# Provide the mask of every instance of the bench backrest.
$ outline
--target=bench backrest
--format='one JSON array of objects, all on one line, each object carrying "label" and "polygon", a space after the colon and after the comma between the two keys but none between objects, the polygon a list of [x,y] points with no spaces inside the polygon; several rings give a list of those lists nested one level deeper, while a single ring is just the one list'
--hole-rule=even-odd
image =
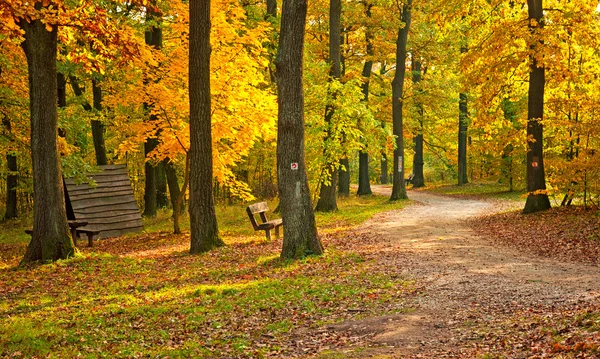
[{"label": "bench backrest", "polygon": [[265,212],[270,211],[266,202],[258,202],[260,203],[253,204],[247,207],[246,210],[249,217],[250,221],[256,231],[258,229],[258,225],[255,219],[254,214],[258,213],[260,215],[262,222],[263,223],[268,221]]}]

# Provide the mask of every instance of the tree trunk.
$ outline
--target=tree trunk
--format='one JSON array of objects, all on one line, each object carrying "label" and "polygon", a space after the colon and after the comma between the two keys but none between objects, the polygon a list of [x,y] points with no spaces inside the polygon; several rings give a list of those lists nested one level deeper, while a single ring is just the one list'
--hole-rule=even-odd
[{"label": "tree trunk", "polygon": [[[177,172],[175,168],[168,158],[163,161],[165,168],[166,176],[171,204],[174,211],[176,207],[175,205],[181,193],[178,182]],[[182,204],[180,210],[182,213],[184,209]]]},{"label": "tree trunk", "polygon": [[468,183],[467,166],[467,144],[468,122],[467,94],[463,93],[459,93],[459,116],[458,139],[458,185],[461,186]]},{"label": "tree trunk", "polygon": [[270,17],[273,19],[276,19],[277,15],[277,0],[268,0],[266,1],[267,11],[266,9],[267,19]]},{"label": "tree trunk", "polygon": [[350,196],[350,167],[349,169],[350,164],[347,155],[340,160],[340,167],[338,171],[338,195],[343,196]]},{"label": "tree trunk", "polygon": [[[104,136],[105,132],[105,128],[104,124],[100,121],[96,120],[91,120],[91,125],[93,141],[95,152],[97,165],[107,165],[108,163],[106,151],[105,146],[105,141]],[[92,83],[93,101],[94,109],[100,113],[102,110],[102,91],[99,85],[97,80],[93,78]]]},{"label": "tree trunk", "polygon": [[393,185],[390,200],[408,199],[404,178],[404,152],[403,129],[403,116],[402,112],[403,106],[403,89],[405,73],[405,65],[407,53],[407,42],[411,19],[411,14],[412,0],[407,0],[407,3],[403,6],[402,15],[402,22],[406,25],[399,29],[396,45],[396,71],[392,83],[392,93],[393,129],[393,133],[396,137],[396,147],[394,151],[393,168]]},{"label": "tree trunk", "polygon": [[31,141],[34,199],[34,214],[32,238],[27,248],[22,263],[37,261],[50,261],[67,258],[74,255],[75,250],[68,226],[61,172],[57,146],[57,94],[58,90],[56,62],[57,56],[57,27],[53,25],[51,31],[46,31],[46,24],[39,20],[28,21],[21,19],[19,24],[24,31],[24,41],[22,45],[27,58],[30,96]]},{"label": "tree trunk", "polygon": [[[530,76],[528,98],[528,112],[527,135],[529,150],[527,154],[527,183],[528,197],[522,213],[532,213],[549,209],[551,206],[546,190],[543,156],[543,125],[542,125],[544,105],[545,69],[542,65],[538,65],[537,59],[533,56],[530,56]],[[543,15],[542,0],[528,0],[528,7],[530,23],[529,26],[532,33],[539,36],[539,32],[543,26]],[[535,43],[530,46],[535,50],[542,41],[534,39]]]},{"label": "tree trunk", "polygon": [[[4,220],[15,218],[18,216],[17,199],[18,173],[17,159],[16,155],[9,153],[6,154],[7,168],[6,191],[6,210],[3,219]],[[10,137],[8,141],[15,142],[12,138],[12,129],[11,124],[7,117],[3,117],[2,123]],[[0,76],[2,71],[0,67]]]},{"label": "tree trunk", "polygon": [[200,253],[225,244],[219,236],[213,196],[212,140],[211,129],[211,98],[210,75],[210,33],[211,29],[210,12],[210,0],[198,0],[190,2],[189,10],[190,20],[189,83],[190,111],[190,202],[189,206],[191,239],[190,253]]},{"label": "tree trunk", "polygon": [[156,167],[157,196],[157,208],[167,208],[169,205],[169,201],[167,193],[167,185],[166,170],[165,165],[162,160]]},{"label": "tree trunk", "polygon": [[[144,144],[144,152],[146,160],[145,165],[145,182],[144,203],[145,203],[143,215],[149,217],[155,217],[157,212],[157,205],[158,171],[157,166],[148,161],[148,154],[154,150],[158,145],[158,140],[155,136],[158,134],[153,134],[147,138]],[[162,49],[162,28],[159,26],[153,26],[145,31],[145,43],[157,50]],[[148,122],[153,122],[157,120],[157,116],[155,114],[151,114],[152,110],[152,105],[145,103],[144,106],[150,115],[149,114]],[[157,14],[149,11],[146,16],[150,19],[156,18]]]},{"label": "tree trunk", "polygon": [[[363,79],[362,89],[363,95],[363,100],[368,106],[370,77],[371,75],[373,62],[370,57],[373,55],[372,34],[368,26],[365,33],[366,43],[366,49],[367,59],[364,64],[362,73]],[[359,153],[359,174],[357,195],[369,195],[373,193],[370,186],[369,169],[369,157],[366,151],[360,150]],[[371,18],[371,4],[365,4],[366,7],[365,12],[367,18]]]},{"label": "tree trunk", "polygon": [[[326,107],[325,122],[328,126],[327,135],[324,140],[325,144],[324,156],[329,159],[324,168],[325,175],[327,179],[321,182],[319,198],[315,210],[318,211],[329,212],[337,210],[336,186],[337,176],[337,167],[332,164],[331,154],[327,153],[327,142],[332,141],[337,141],[332,132],[332,122],[335,109],[331,104]],[[341,0],[330,0],[330,9],[329,24],[330,28],[329,39],[330,71],[331,79],[339,79],[341,76]],[[337,95],[333,93],[333,98]]]},{"label": "tree trunk", "polygon": [[[183,185],[181,191],[177,186],[177,179],[175,173],[175,183],[172,183],[173,186],[169,185],[173,189],[177,188],[177,193],[171,192],[172,199],[173,203],[173,212],[174,234],[181,234],[181,231],[179,223],[180,221],[180,216],[183,211],[183,202],[187,188],[189,183],[190,173],[190,152],[186,153],[186,158],[184,176],[184,180]],[[171,177],[174,172],[174,168],[169,164],[167,167],[167,173],[172,172]]]},{"label": "tree trunk", "polygon": [[283,221],[284,237],[281,258],[301,258],[308,254],[314,254],[319,255],[323,253],[323,247],[318,237],[308,184],[304,155],[304,106],[303,83],[303,63],[304,41],[307,6],[307,0],[284,0],[283,4],[279,47],[276,62],[276,73],[278,89],[278,127],[277,150],[278,186],[280,201],[280,208]]},{"label": "tree trunk", "polygon": [[417,134],[413,139],[414,146],[413,169],[412,187],[416,188],[425,187],[423,170],[424,164],[423,155],[423,125],[424,109],[419,97],[418,97],[422,92],[418,85],[422,78],[421,67],[421,61],[415,59],[412,64],[412,73],[414,86],[416,87],[416,94],[417,120],[418,127],[417,128]]},{"label": "tree trunk", "polygon": [[383,151],[380,167],[381,165],[381,184],[388,184],[389,180],[388,175],[388,165],[387,154]]}]

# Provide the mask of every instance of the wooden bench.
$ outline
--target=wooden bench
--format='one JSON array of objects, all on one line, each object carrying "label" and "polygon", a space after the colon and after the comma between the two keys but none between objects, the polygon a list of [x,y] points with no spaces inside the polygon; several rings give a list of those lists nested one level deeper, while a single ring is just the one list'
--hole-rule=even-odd
[{"label": "wooden bench", "polygon": [[[282,225],[282,219],[277,219],[269,221],[267,218],[266,213],[269,209],[266,202],[261,202],[259,203],[253,204],[247,207],[246,211],[249,217],[251,223],[255,231],[264,230],[266,235],[266,238],[270,240],[271,238],[270,231],[275,228],[275,234],[276,238],[279,238],[279,229]],[[257,223],[255,218],[255,214],[259,214],[262,223]]]},{"label": "wooden bench", "polygon": [[[77,228],[81,226],[87,225],[88,222],[82,221],[76,222],[78,221],[69,221],[70,228],[72,237],[75,245],[77,245],[77,240],[80,234],[86,234],[88,239],[88,247],[93,247],[93,240],[94,236],[98,235],[101,231],[97,230],[79,229]],[[32,235],[33,233],[33,229],[25,229],[25,233]]]},{"label": "wooden bench", "polygon": [[75,246],[77,243],[77,238],[79,238],[80,234],[86,234],[88,239],[88,247],[92,247],[93,245],[93,240],[94,236],[96,236],[102,231],[98,230],[80,229],[76,229],[76,234],[73,238]]}]

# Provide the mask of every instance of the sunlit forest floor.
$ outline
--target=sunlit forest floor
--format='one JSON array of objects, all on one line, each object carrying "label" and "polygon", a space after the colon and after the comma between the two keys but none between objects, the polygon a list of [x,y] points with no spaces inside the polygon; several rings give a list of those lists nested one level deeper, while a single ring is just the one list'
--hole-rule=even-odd
[{"label": "sunlit forest floor", "polygon": [[[472,185],[461,193],[454,186],[408,192],[412,202],[389,203],[386,196],[341,199],[338,213],[317,215],[318,228],[327,250],[325,256],[292,263],[278,259],[282,240],[267,241],[262,233],[253,232],[242,205],[218,206],[219,228],[227,246],[199,256],[188,255],[189,234],[171,235],[169,212],[162,212],[156,219],[146,220],[146,233],[98,241],[90,249],[80,240],[80,256],[52,264],[16,268],[29,238],[23,233],[27,221],[2,224],[0,235],[0,357],[112,358],[127,357],[285,358],[290,357],[345,358],[452,357],[463,358],[545,357],[574,358],[599,356],[600,310],[595,293],[598,289],[598,223],[595,210],[561,208],[537,215],[523,216],[518,213],[524,199],[489,185],[483,189]],[[438,208],[418,198],[445,198],[447,219]],[[477,214],[462,218],[460,209],[471,209]],[[513,262],[499,265],[509,252]],[[385,194],[388,187],[374,187],[374,191]],[[478,283],[486,275],[494,280]],[[513,280],[512,269],[521,274]]]}]

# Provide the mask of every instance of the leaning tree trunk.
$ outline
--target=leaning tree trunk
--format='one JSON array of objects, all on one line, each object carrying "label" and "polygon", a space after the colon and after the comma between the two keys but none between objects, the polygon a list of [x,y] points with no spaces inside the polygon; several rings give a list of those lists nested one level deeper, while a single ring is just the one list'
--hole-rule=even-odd
[{"label": "leaning tree trunk", "polygon": [[[370,57],[373,55],[372,34],[368,27],[365,34],[366,42],[366,49],[367,59],[364,64],[362,73],[363,79],[362,89],[363,95],[363,100],[368,107],[370,77],[371,75],[373,62]],[[370,186],[369,169],[369,156],[365,149],[361,149],[359,152],[359,174],[357,195],[369,195],[373,193]],[[365,11],[367,18],[371,18],[371,4],[366,4],[366,8]]]},{"label": "leaning tree trunk", "polygon": [[[337,174],[337,166],[332,163],[332,154],[327,151],[329,141],[337,141],[336,137],[333,133],[333,117],[335,109],[333,105],[328,104],[326,107],[325,122],[327,126],[327,134],[324,140],[325,144],[324,156],[328,159],[323,170],[327,179],[321,179],[320,192],[318,201],[315,210],[328,212],[337,210],[336,188]],[[329,20],[330,30],[329,37],[330,73],[332,81],[341,77],[341,0],[330,0],[330,12]],[[333,97],[337,96],[334,92]]]},{"label": "leaning tree trunk", "polygon": [[19,24],[24,31],[24,41],[22,45],[27,58],[30,95],[31,141],[34,199],[34,214],[32,238],[27,248],[22,263],[37,261],[50,261],[67,258],[75,254],[74,245],[69,233],[60,165],[57,147],[57,93],[58,89],[56,64],[57,52],[57,27],[53,25],[51,31],[46,30],[46,25],[40,20],[27,21],[22,19]]},{"label": "leaning tree trunk", "polygon": [[190,253],[200,253],[225,244],[219,236],[213,196],[212,140],[211,129],[210,57],[210,33],[211,29],[210,14],[210,0],[198,0],[190,2],[189,10],[190,20],[189,83],[190,111],[190,202],[189,206],[191,239]]},{"label": "leaning tree trunk", "polygon": [[[176,203],[180,195],[181,191],[179,187],[177,173],[175,166],[170,161],[168,158],[163,160],[165,168],[166,176],[171,204],[174,211],[177,204]],[[184,208],[183,203],[180,208],[180,212],[182,212]]]},{"label": "leaning tree trunk", "polygon": [[[425,187],[423,168],[424,170],[423,138],[423,125],[424,109],[420,98],[417,96],[416,100],[417,114],[417,134],[413,139],[414,146],[413,169],[413,177],[412,184],[413,188]],[[421,68],[421,64],[420,60],[415,60],[412,65],[413,67],[413,82],[417,90],[417,95],[423,93],[422,92],[418,85],[422,78]]]},{"label": "leaning tree trunk", "polygon": [[396,147],[394,151],[393,168],[393,185],[390,200],[408,199],[404,178],[404,152],[403,129],[403,116],[402,112],[403,106],[403,89],[405,73],[405,64],[407,53],[407,45],[408,35],[411,19],[411,14],[412,0],[408,0],[403,7],[402,14],[402,22],[406,25],[399,29],[396,45],[396,71],[392,83],[392,103],[393,133],[396,137]]},{"label": "leaning tree trunk", "polygon": [[309,191],[304,154],[304,105],[303,82],[303,62],[304,40],[307,6],[307,0],[284,0],[283,5],[279,45],[276,63],[276,73],[278,88],[278,127],[277,150],[278,184],[280,200],[280,209],[283,221],[284,234],[281,258],[301,258],[308,254],[323,254],[323,248],[317,233],[316,224]]},{"label": "leaning tree trunk", "polygon": [[[543,64],[539,64],[535,56],[530,55],[530,75],[528,99],[528,108],[527,139],[529,150],[527,154],[527,183],[528,197],[522,213],[532,213],[549,209],[551,206],[546,190],[543,156],[543,124],[542,126],[544,103],[545,69]],[[534,37],[541,36],[539,31],[543,26],[543,15],[542,0],[528,0],[529,22],[530,31]],[[532,50],[537,49],[543,40],[535,39],[531,46]]]}]

